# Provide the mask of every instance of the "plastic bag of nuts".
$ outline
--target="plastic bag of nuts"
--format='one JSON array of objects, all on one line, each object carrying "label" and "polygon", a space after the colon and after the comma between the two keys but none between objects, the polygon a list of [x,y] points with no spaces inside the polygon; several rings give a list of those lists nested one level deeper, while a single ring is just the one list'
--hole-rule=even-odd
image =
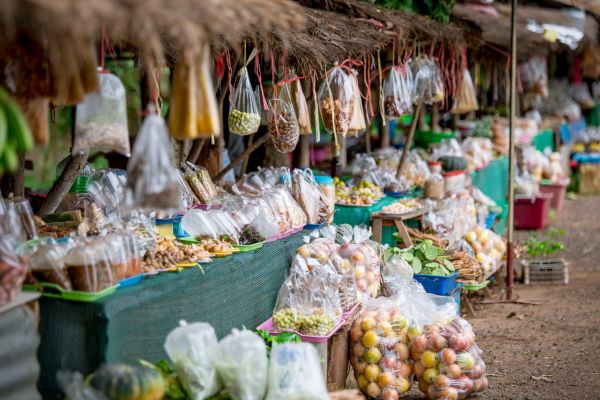
[{"label": "plastic bag of nuts", "polygon": [[269,112],[267,118],[268,131],[271,137],[275,150],[281,153],[288,153],[294,150],[299,140],[299,127],[291,98],[288,83],[282,87],[279,94],[274,97],[270,102]]},{"label": "plastic bag of nuts", "polygon": [[348,75],[339,67],[333,67],[321,84],[318,95],[320,111],[324,126],[329,133],[345,136],[349,130],[351,118],[351,112],[353,108],[353,88],[352,83]]},{"label": "plastic bag of nuts", "polygon": [[246,67],[244,67],[240,72],[238,81],[234,89],[232,103],[228,119],[229,131],[241,135],[248,135],[256,132],[260,125],[261,117],[256,100],[250,81]]},{"label": "plastic bag of nuts", "polygon": [[412,111],[413,98],[414,98],[413,90],[412,75],[410,68],[404,68],[397,66],[393,66],[390,70],[388,75],[385,80],[383,89],[385,114],[388,119],[396,119]]}]

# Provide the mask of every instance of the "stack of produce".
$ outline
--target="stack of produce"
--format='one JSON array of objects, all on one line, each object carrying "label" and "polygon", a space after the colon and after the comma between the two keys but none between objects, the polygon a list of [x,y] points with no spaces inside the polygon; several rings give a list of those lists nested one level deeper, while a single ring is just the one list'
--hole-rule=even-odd
[{"label": "stack of produce", "polygon": [[363,309],[354,322],[351,329],[351,352],[350,361],[354,371],[354,375],[360,390],[370,398],[386,400],[395,400],[410,389],[413,372],[408,343],[414,328],[409,326],[407,318],[401,310],[391,299],[380,297],[364,304]]},{"label": "stack of produce", "polygon": [[477,284],[485,280],[486,275],[482,264],[464,251],[458,251],[453,253],[452,258],[452,262],[458,274],[457,280],[466,284]]},{"label": "stack of produce", "polygon": [[433,244],[431,240],[426,239],[417,243],[413,247],[406,249],[394,249],[394,251],[400,254],[411,266],[415,274],[422,274],[444,276],[448,276],[455,273],[455,269],[450,256],[446,254],[445,250]]},{"label": "stack of produce", "polygon": [[414,362],[414,372],[419,384],[419,389],[432,400],[453,400],[484,391],[488,385],[488,381],[485,375],[486,368],[475,341],[475,336],[469,323],[457,316],[450,322],[437,323],[426,326],[423,333],[412,338],[410,345],[410,352],[411,358]]},{"label": "stack of produce", "polygon": [[506,251],[506,245],[501,237],[491,230],[479,226],[465,234],[465,239],[471,247],[475,256],[475,259],[481,263],[486,277],[493,273],[499,268]]},{"label": "stack of produce", "polygon": [[149,251],[144,255],[143,264],[143,272],[150,272],[163,269],[176,269],[178,264],[186,263],[205,262],[210,261],[210,254],[203,245],[184,245],[178,241],[158,236],[156,242],[156,248]]},{"label": "stack of produce", "polygon": [[403,199],[395,202],[382,208],[382,213],[397,214],[403,214],[418,210],[424,206],[417,200],[410,198],[406,198],[408,199]]},{"label": "stack of produce", "polygon": [[336,188],[336,204],[353,205],[370,205],[378,201],[383,195],[381,188],[368,181],[363,181],[350,189],[343,181],[336,177],[334,181]]}]

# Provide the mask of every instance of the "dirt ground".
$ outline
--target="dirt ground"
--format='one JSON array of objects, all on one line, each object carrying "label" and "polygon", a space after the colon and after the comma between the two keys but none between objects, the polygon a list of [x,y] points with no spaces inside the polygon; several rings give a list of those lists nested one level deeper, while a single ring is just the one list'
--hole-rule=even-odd
[{"label": "dirt ground", "polygon": [[[551,222],[551,226],[566,229],[566,234],[561,240],[568,248],[560,254],[569,262],[570,283],[566,285],[538,286],[517,285],[515,291],[521,300],[539,300],[541,305],[499,304],[477,305],[477,317],[467,317],[476,330],[478,344],[484,352],[484,359],[487,365],[490,388],[480,398],[489,399],[600,399],[600,332],[598,328],[600,320],[600,266],[595,257],[600,249],[600,197],[580,197],[574,201],[569,201]],[[518,240],[525,240],[532,232],[517,232]],[[497,287],[493,293],[498,296],[500,292]],[[515,316],[507,318],[513,312]]]}]

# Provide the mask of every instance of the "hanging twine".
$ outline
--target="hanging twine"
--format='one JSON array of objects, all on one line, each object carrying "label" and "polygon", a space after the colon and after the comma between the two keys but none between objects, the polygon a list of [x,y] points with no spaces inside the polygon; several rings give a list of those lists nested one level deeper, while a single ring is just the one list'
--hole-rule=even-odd
[{"label": "hanging twine", "polygon": [[316,140],[318,144],[320,141],[320,129],[319,112],[318,101],[316,93],[316,71],[311,69],[311,73],[312,93],[314,105],[314,118],[315,128]]}]

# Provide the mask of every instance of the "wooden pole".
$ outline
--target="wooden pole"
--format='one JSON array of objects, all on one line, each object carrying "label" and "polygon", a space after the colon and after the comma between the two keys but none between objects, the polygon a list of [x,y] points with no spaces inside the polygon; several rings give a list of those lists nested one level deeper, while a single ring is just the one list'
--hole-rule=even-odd
[{"label": "wooden pole", "polygon": [[311,135],[301,135],[299,144],[300,146],[300,157],[298,165],[301,168],[310,168],[310,143]]},{"label": "wooden pole", "polygon": [[[246,172],[248,165],[250,153],[248,153],[244,158],[241,171],[240,176],[243,176]],[[252,146],[255,134],[256,133],[253,133],[249,135],[248,140],[247,147]]]},{"label": "wooden pole", "polygon": [[214,180],[217,181],[221,179],[227,172],[233,168],[238,164],[243,161],[246,156],[250,154],[259,147],[265,143],[270,139],[270,134],[266,134],[259,139],[250,146],[249,146],[233,160],[230,164],[226,166],[215,176]]},{"label": "wooden pole", "polygon": [[206,139],[197,139],[195,140],[194,140],[186,161],[196,164],[202,150],[206,142]]},{"label": "wooden pole", "polygon": [[513,241],[514,227],[514,177],[515,151],[514,134],[515,112],[516,101],[517,45],[516,23],[517,9],[517,0],[512,0],[511,5],[511,64],[510,87],[509,141],[509,170],[508,193],[508,210],[507,257],[506,299],[511,301],[513,294],[514,268],[514,245]]},{"label": "wooden pole", "polygon": [[82,151],[74,155],[71,155],[62,173],[49,192],[38,211],[38,215],[45,215],[53,213],[57,208],[65,195],[69,190],[80,172],[86,164],[88,159],[88,151]]},{"label": "wooden pole", "polygon": [[416,128],[423,105],[425,99],[421,96],[417,104],[411,123],[410,129],[405,143],[400,161],[398,167],[396,175],[397,179],[400,179],[403,166],[405,162],[409,152],[411,143],[413,139]]}]

